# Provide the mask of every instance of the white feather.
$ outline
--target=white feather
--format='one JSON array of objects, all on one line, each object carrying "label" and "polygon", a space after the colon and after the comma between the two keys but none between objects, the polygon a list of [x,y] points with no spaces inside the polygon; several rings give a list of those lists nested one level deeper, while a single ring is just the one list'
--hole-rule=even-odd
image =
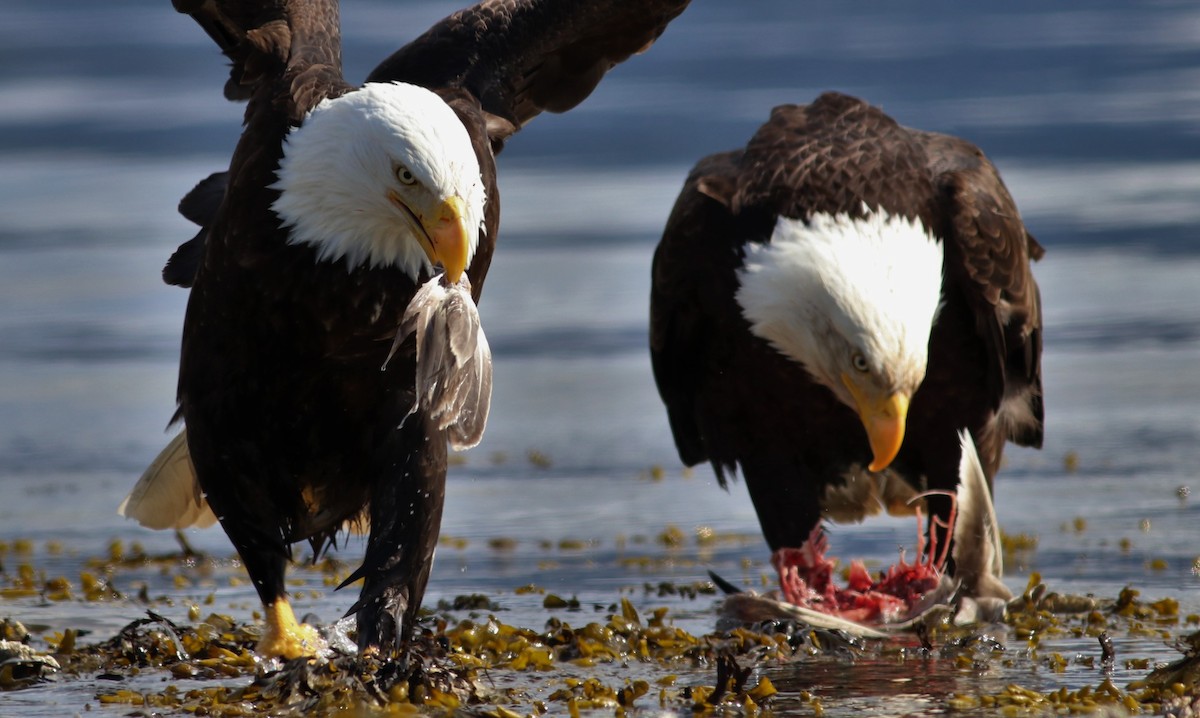
[{"label": "white feather", "polygon": [[[401,229],[409,219],[388,200],[387,190],[395,185],[396,165],[404,165],[422,186],[442,198],[458,195],[467,207],[467,227],[481,228],[485,195],[478,162],[467,130],[452,109],[438,95],[421,87],[400,83],[368,83],[358,90],[321,102],[289,136],[274,188],[282,193],[272,207],[290,230],[290,242],[316,246],[321,259],[334,261],[345,258],[349,267],[397,265],[412,277],[431,269],[429,259],[410,233]],[[478,244],[478,231],[470,233],[468,266]]]},{"label": "white feather", "polygon": [[489,413],[492,384],[492,360],[489,345],[483,331],[477,308],[471,297],[469,281],[464,277],[459,284],[447,287],[442,284],[442,275],[437,275],[419,289],[407,308],[392,348],[393,353],[407,336],[415,335],[417,365],[415,375],[417,402],[412,411],[419,407],[438,423],[438,427],[447,431],[450,448],[461,450],[475,446],[482,438]]},{"label": "white feather", "polygon": [[814,378],[830,387],[844,400],[850,400],[840,379],[850,353],[859,352],[871,363],[871,369],[898,386],[914,388],[922,381],[927,363],[928,338],[940,304],[943,260],[942,246],[918,221],[864,208],[865,216],[814,214],[808,221],[779,217],[769,243],[748,245],[737,298],[753,333],[805,367]]},{"label": "white feather", "polygon": [[1016,391],[1009,391],[1001,401],[999,409],[992,420],[998,427],[992,430],[1000,432],[1000,436],[1017,436],[1027,427],[1037,427],[1041,422],[1033,412],[1034,397],[1037,390],[1031,386],[1025,386]]},{"label": "white feather", "polygon": [[962,593],[973,598],[1000,599],[1006,600],[1012,598],[1012,593],[1000,580],[1003,574],[1002,551],[999,526],[990,489],[979,459],[973,439],[967,431],[959,431],[961,454],[959,470],[959,483],[956,493],[956,516],[954,528],[954,545],[955,573],[962,581]]},{"label": "white feather", "polygon": [[136,520],[143,526],[153,529],[180,529],[194,527],[205,528],[215,523],[217,519],[206,502],[198,483],[188,450],[186,430],[176,436],[159,454],[144,472],[130,493],[118,507],[118,514]]}]

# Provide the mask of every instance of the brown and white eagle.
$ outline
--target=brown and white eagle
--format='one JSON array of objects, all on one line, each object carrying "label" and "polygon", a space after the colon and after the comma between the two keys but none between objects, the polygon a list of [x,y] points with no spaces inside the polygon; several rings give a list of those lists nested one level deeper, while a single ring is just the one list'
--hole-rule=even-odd
[{"label": "brown and white eagle", "polygon": [[997,171],[977,147],[959,138],[905,128],[874,107],[852,97],[828,92],[808,106],[778,106],[744,149],[706,157],[694,167],[674,207],[654,257],[650,325],[652,367],[682,462],[710,462],[722,486],[739,470],[749,490],[786,599],[799,604],[824,577],[822,520],[856,521],[881,509],[910,514],[912,497],[922,493],[930,514],[928,550],[947,557],[950,521],[962,454],[958,432],[965,427],[976,444],[989,490],[1007,441],[1040,448],[1043,435],[1040,298],[1029,263],[1044,252],[1027,230]]},{"label": "brown and white eagle", "polygon": [[[418,339],[400,327],[419,287],[443,294],[424,309],[473,313],[497,239],[499,212],[494,156],[507,138],[542,111],[565,112],[586,98],[610,68],[652,44],[688,0],[487,0],[447,18],[382,62],[359,88],[342,77],[337,0],[174,0],[175,9],[192,15],[233,63],[225,96],[248,101],[243,133],[227,170],[203,181],[180,206],[203,229],[177,252],[163,273],[169,282],[192,287],[183,330],[177,414],[187,429],[159,458],[122,507],[124,513],[151,525],[175,526],[217,518],[239,553],[266,609],[267,627],[259,652],[290,657],[313,653],[318,639],[313,628],[296,623],[283,582],[292,543],[308,540],[319,554],[347,521],[365,512],[371,528],[363,563],[346,581],[363,580],[356,612],[359,644],[389,650],[404,643],[421,603],[440,527],[449,443],[469,447],[482,431],[490,382],[481,378],[483,356],[443,335],[446,352],[417,350]],[[454,417],[440,416],[417,395],[461,378],[467,394]],[[464,306],[449,297],[465,274],[471,292]],[[442,318],[441,327],[477,329],[476,322]],[[417,311],[409,322],[439,320]]]}]

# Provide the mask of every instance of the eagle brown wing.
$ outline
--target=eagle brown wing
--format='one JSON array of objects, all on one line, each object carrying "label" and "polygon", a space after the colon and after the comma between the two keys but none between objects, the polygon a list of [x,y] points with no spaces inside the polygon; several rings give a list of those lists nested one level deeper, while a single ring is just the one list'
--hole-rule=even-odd
[{"label": "eagle brown wing", "polygon": [[488,130],[495,149],[506,138],[543,111],[562,113],[575,107],[592,92],[609,69],[653,44],[671,20],[682,12],[690,0],[642,0],[634,3],[609,0],[487,0],[451,15],[383,61],[368,77],[368,82],[404,81],[432,88],[461,87],[476,96],[489,116]]},{"label": "eagle brown wing", "polygon": [[931,221],[928,198],[933,193],[922,151],[907,131],[882,111],[857,98],[834,92],[825,92],[809,105],[783,105],[773,108],[768,122],[758,129],[746,147],[746,158],[732,204],[735,213],[760,212],[806,220],[816,213],[862,215],[865,206],[907,216],[916,215],[927,223]]},{"label": "eagle brown wing", "polygon": [[977,437],[984,463],[997,462],[1004,442],[1010,440],[1022,446],[1041,447],[1044,415],[1041,372],[1042,316],[1039,290],[1031,270],[1031,260],[1041,259],[1045,250],[1026,230],[1016,206],[994,166],[978,148],[966,140],[934,133],[914,132],[925,148],[949,226],[945,236],[953,243],[966,279],[961,285],[975,290],[967,293],[977,317],[977,329],[987,346],[989,392],[998,418],[984,435]]},{"label": "eagle brown wing", "polygon": [[273,83],[288,69],[292,78],[289,114],[297,121],[323,98],[330,87],[342,84],[338,0],[277,0],[254,2],[234,0],[171,0],[177,11],[188,14],[200,25],[231,62],[230,78],[225,87],[225,96],[231,100],[248,100],[262,83]]},{"label": "eagle brown wing", "polygon": [[223,171],[214,173],[197,184],[181,201],[178,208],[179,213],[187,219],[200,227],[196,235],[181,245],[168,260],[162,271],[163,280],[168,284],[188,288],[192,286],[197,268],[201,260],[209,227],[215,218],[223,200],[228,182],[228,173]]},{"label": "eagle brown wing", "polygon": [[[211,244],[208,239],[220,214],[231,181],[255,195],[251,203],[262,208],[271,204],[263,195],[269,193],[284,137],[318,102],[353,89],[342,78],[338,0],[282,0],[251,2],[232,0],[172,0],[177,11],[191,15],[231,61],[231,76],[224,89],[229,100],[248,100],[246,131],[231,161],[230,170],[207,176],[180,202],[180,213],[202,227],[195,236],[179,247],[165,265],[162,278],[170,284],[191,288]],[[239,251],[250,252],[250,246],[242,246]],[[223,237],[236,235],[222,230]]]},{"label": "eagle brown wing", "polygon": [[681,459],[688,467],[709,459],[722,484],[736,470],[735,462],[714,454],[701,406],[711,366],[722,364],[721,355],[734,350],[725,339],[740,321],[735,310],[725,306],[737,290],[734,268],[742,263],[740,253],[731,243],[739,227],[729,207],[742,153],[738,151],[710,156],[700,161],[689,175],[673,209],[653,259],[649,338],[652,367],[657,386],[667,410],[670,426]]}]

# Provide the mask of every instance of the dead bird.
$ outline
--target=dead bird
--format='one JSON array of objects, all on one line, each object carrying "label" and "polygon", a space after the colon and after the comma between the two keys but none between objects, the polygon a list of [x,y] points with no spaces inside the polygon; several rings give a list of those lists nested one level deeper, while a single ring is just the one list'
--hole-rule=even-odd
[{"label": "dead bird", "polygon": [[[752,591],[743,591],[714,575],[717,585],[728,593],[720,611],[722,625],[793,618],[818,628],[839,629],[852,635],[876,638],[915,628],[934,612],[953,611],[956,625],[999,622],[1004,618],[1006,607],[1014,593],[1002,582],[1003,560],[999,528],[990,491],[974,443],[965,431],[959,433],[961,453],[953,526],[954,543],[951,552],[957,571],[952,575],[945,571],[945,557],[940,562],[923,559],[919,549],[916,563],[906,563],[902,555],[898,564],[882,572],[878,577],[871,577],[861,563],[852,564],[848,585],[842,588],[829,581],[820,592],[814,592],[801,604],[788,601],[777,591],[762,596]],[[820,555],[831,576],[835,562]]]}]

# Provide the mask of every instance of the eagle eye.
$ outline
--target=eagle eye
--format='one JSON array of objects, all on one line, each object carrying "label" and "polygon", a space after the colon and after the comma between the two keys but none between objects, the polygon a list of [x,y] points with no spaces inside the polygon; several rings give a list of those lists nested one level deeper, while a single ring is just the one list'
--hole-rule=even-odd
[{"label": "eagle eye", "polygon": [[869,369],[869,365],[864,355],[856,352],[852,355],[851,362],[854,369],[865,374]]},{"label": "eagle eye", "polygon": [[409,169],[401,165],[397,165],[395,172],[396,177],[401,184],[407,185],[411,185],[416,182],[416,178]]}]

